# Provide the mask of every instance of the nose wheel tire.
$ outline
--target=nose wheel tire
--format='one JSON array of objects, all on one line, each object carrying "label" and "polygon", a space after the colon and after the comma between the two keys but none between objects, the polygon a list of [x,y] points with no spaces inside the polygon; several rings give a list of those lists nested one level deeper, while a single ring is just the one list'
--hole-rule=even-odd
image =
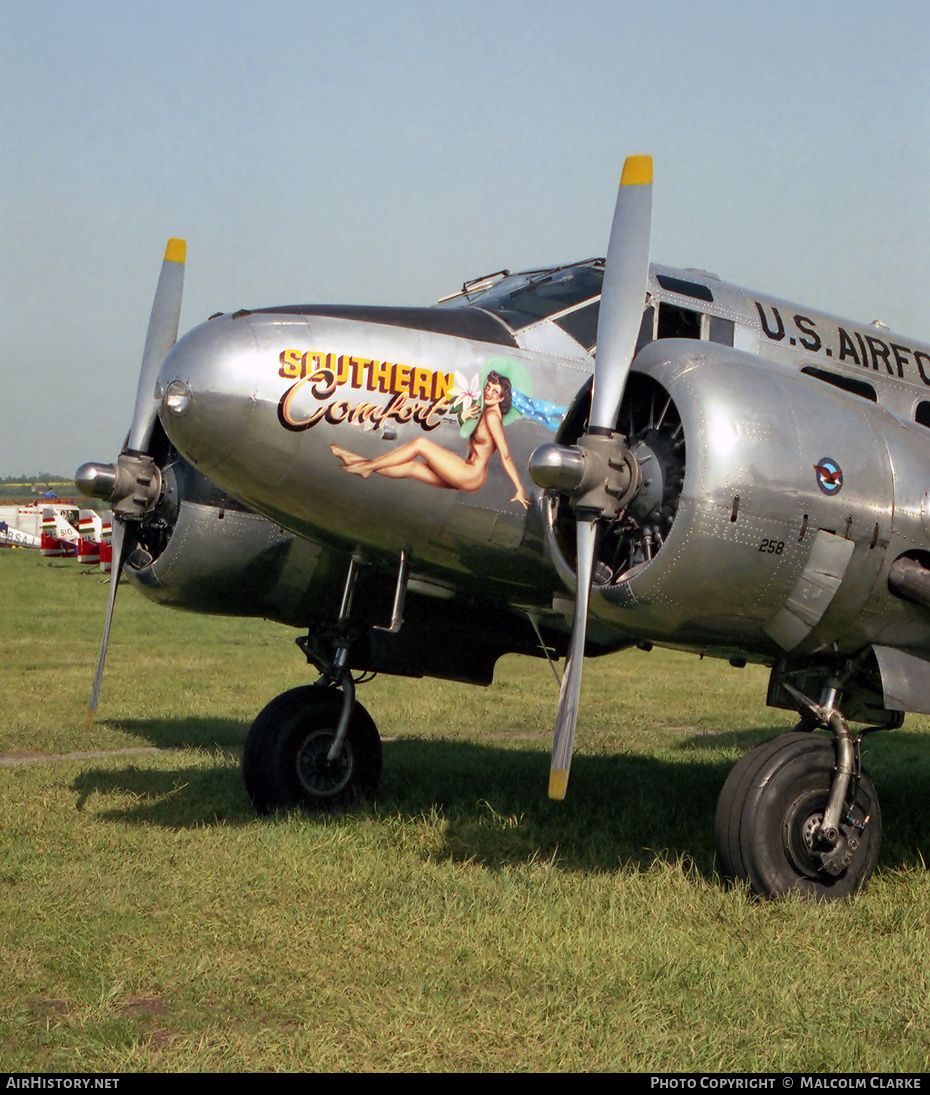
[{"label": "nose wheel tire", "polygon": [[379,784],[382,766],[381,742],[373,720],[360,704],[355,703],[341,754],[331,762],[328,757],[342,710],[342,694],[336,689],[311,685],[293,689],[276,697],[259,713],[248,733],[243,754],[242,770],[246,791],[256,811],[262,814],[297,807],[313,812],[342,810],[369,800],[375,795]]},{"label": "nose wheel tire", "polygon": [[840,823],[841,854],[845,864],[836,875],[825,867],[823,856],[829,850],[818,841],[818,829],[828,802],[835,762],[832,741],[815,733],[787,733],[750,751],[735,766],[721,791],[715,822],[715,837],[721,870],[728,878],[748,882],[757,895],[773,898],[795,893],[818,902],[849,897],[865,884],[877,863],[881,839],[881,814],[874,786],[865,772],[851,785]]}]

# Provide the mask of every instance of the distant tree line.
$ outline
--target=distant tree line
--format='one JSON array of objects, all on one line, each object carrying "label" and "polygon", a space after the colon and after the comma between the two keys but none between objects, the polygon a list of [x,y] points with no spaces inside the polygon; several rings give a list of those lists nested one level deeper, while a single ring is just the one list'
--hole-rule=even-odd
[{"label": "distant tree line", "polygon": [[12,485],[33,486],[47,486],[73,483],[73,479],[65,475],[47,472],[42,472],[35,476],[20,475],[12,475],[0,477],[0,486]]}]

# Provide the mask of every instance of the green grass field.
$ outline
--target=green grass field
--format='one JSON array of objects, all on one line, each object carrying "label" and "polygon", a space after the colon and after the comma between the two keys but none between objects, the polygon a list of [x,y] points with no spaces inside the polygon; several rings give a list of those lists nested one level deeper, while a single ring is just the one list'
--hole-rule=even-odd
[{"label": "green grass field", "polygon": [[255,819],[242,790],[238,761],[243,735],[256,712],[279,691],[312,680],[288,629],[259,621],[206,619],[154,607],[128,587],[121,591],[97,722],[88,733],[86,709],[106,600],[106,584],[72,564],[47,566],[32,553],[0,552],[3,834],[0,844],[0,1069],[15,1071],[565,1071],[924,1071],[930,1054],[930,891],[923,853],[929,843],[930,747],[926,719],[866,740],[865,757],[883,804],[885,840],[876,876],[856,902],[815,908],[797,901],[763,904],[722,886],[715,869],[712,828],[716,798],[732,763],[748,748],[795,721],[764,706],[765,671],[663,652],[633,652],[588,663],[568,801],[551,804],[545,794],[556,685],[545,662],[507,657],[490,689],[380,677],[359,692],[385,737],[385,774],[378,802],[362,812],[334,818]]}]

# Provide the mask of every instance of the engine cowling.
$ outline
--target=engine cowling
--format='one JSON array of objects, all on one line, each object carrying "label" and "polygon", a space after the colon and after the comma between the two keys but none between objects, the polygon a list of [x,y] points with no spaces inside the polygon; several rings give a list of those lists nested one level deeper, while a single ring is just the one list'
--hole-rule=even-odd
[{"label": "engine cowling", "polygon": [[[927,643],[926,611],[889,593],[887,578],[891,564],[903,551],[928,546],[923,516],[928,504],[911,470],[930,460],[930,434],[880,407],[823,382],[734,349],[675,339],[651,344],[639,355],[618,423],[643,468],[645,485],[639,497],[601,539],[590,611],[601,620],[637,638],[723,655],[734,652],[767,662],[828,652],[853,652],[870,643]],[[573,545],[563,503],[550,504],[549,541],[557,566],[570,581]],[[575,407],[558,441],[569,445],[583,426],[584,407]]]}]

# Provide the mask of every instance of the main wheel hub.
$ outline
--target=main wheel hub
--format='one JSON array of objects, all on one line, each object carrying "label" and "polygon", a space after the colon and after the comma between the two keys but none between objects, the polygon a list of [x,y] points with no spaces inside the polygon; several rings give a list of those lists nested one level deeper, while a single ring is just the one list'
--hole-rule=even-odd
[{"label": "main wheel hub", "polygon": [[837,842],[832,847],[820,836],[826,804],[825,797],[821,794],[803,796],[794,804],[786,817],[784,829],[784,844],[789,857],[796,869],[804,876],[813,879],[826,876],[839,877],[851,864],[855,853],[859,846],[859,840],[853,825],[842,825]]},{"label": "main wheel hub", "polygon": [[327,759],[335,734],[335,730],[320,730],[309,735],[304,741],[296,757],[296,767],[298,778],[305,789],[313,796],[326,798],[338,795],[350,783],[354,764],[351,746],[348,741],[344,742],[341,754],[334,760]]},{"label": "main wheel hub", "polygon": [[816,836],[823,819],[823,812],[826,806],[826,797],[820,792],[803,795],[792,804],[786,815],[784,825],[784,846],[792,863],[797,871],[808,878],[817,879],[822,870],[822,862],[818,853]]}]

